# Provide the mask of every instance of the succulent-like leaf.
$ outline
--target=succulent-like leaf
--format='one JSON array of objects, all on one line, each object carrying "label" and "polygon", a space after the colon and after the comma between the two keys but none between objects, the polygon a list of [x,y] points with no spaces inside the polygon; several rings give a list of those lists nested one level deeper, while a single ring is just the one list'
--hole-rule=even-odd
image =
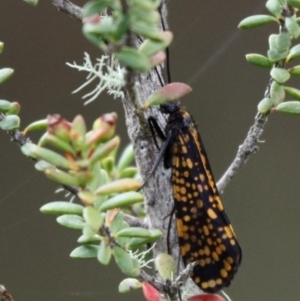
[{"label": "succulent-like leaf", "polygon": [[2,84],[3,83],[13,75],[14,70],[10,68],[2,68],[4,69],[0,69],[0,84]]},{"label": "succulent-like leaf", "polygon": [[10,101],[0,99],[0,112],[6,113],[10,108],[11,104],[11,102],[8,102]]},{"label": "succulent-like leaf", "polygon": [[269,112],[273,106],[273,102],[271,98],[265,98],[261,100],[258,105],[258,112],[262,114],[266,114],[269,113]]},{"label": "succulent-like leaf", "polygon": [[276,106],[284,100],[285,96],[285,92],[283,86],[279,84],[275,81],[271,84],[270,93],[270,95],[274,106]]},{"label": "succulent-like leaf", "polygon": [[155,288],[149,283],[147,282],[143,282],[142,287],[143,292],[144,296],[147,301],[161,301],[163,300],[161,296],[160,295],[159,291]]},{"label": "succulent-like leaf", "polygon": [[97,232],[103,224],[104,222],[104,216],[95,208],[91,206],[88,206],[84,208],[83,212],[83,216],[86,222],[93,230]]},{"label": "succulent-like leaf", "polygon": [[80,185],[80,181],[79,181],[78,177],[75,176],[57,169],[54,167],[50,167],[52,168],[47,168],[45,171],[45,175],[50,179],[64,185],[67,185],[77,187]]},{"label": "succulent-like leaf", "polygon": [[137,190],[141,187],[141,183],[138,181],[134,179],[130,178],[124,179],[122,179],[110,182],[106,184],[99,187],[95,192],[96,195],[104,195],[108,194],[124,192],[133,190]]},{"label": "succulent-like leaf", "polygon": [[286,62],[288,62],[292,60],[300,57],[300,44],[296,45],[290,49],[289,53],[286,59]]},{"label": "succulent-like leaf", "polygon": [[166,49],[171,43],[173,39],[173,35],[172,32],[168,31],[166,31],[161,33],[163,40],[161,41],[155,41],[148,39],[147,39],[143,42],[139,48],[139,51],[146,55],[148,57],[149,57],[161,51]]},{"label": "succulent-like leaf", "polygon": [[290,74],[286,69],[277,67],[273,67],[270,73],[270,74],[273,79],[280,84],[282,84],[289,80],[290,76]]},{"label": "succulent-like leaf", "polygon": [[42,213],[52,215],[58,215],[69,214],[82,215],[82,213],[84,208],[82,205],[64,201],[56,201],[45,204],[40,209],[40,210]]},{"label": "succulent-like leaf", "polygon": [[296,39],[300,36],[300,27],[298,23],[295,15],[293,15],[293,16],[285,18],[285,24],[288,31],[291,36]]},{"label": "succulent-like leaf", "polygon": [[296,100],[299,100],[300,102],[300,90],[292,87],[284,87],[285,92],[286,92],[290,95]]},{"label": "succulent-like leaf", "polygon": [[176,278],[177,270],[176,264],[172,256],[166,253],[161,253],[155,257],[155,267],[158,272],[160,276],[164,281],[168,279],[174,279]]},{"label": "succulent-like leaf", "polygon": [[84,245],[78,247],[71,252],[70,257],[80,259],[90,259],[95,258],[97,257],[98,247],[99,249],[98,245]]},{"label": "succulent-like leaf", "polygon": [[281,1],[275,0],[268,0],[266,4],[266,8],[277,18],[279,19],[281,16],[281,10],[283,6],[283,4],[279,2]]},{"label": "succulent-like leaf", "polygon": [[287,101],[279,104],[275,109],[276,111],[284,113],[291,114],[299,115],[300,113],[300,102],[298,101]]},{"label": "succulent-like leaf", "polygon": [[272,63],[268,58],[262,55],[258,54],[247,54],[246,56],[246,60],[253,65],[266,68],[271,68],[273,64]]},{"label": "succulent-like leaf", "polygon": [[90,1],[86,3],[83,7],[83,17],[89,17],[94,15],[99,14],[110,5],[111,1],[112,0],[97,0],[95,1]]},{"label": "succulent-like leaf", "polygon": [[287,3],[293,7],[299,9],[300,9],[300,1],[298,0],[287,0]]},{"label": "succulent-like leaf", "polygon": [[118,171],[120,172],[129,166],[132,162],[134,158],[134,152],[133,148],[131,144],[129,144],[123,151],[118,161],[117,166]]},{"label": "succulent-like leaf", "polygon": [[3,130],[8,131],[16,129],[18,129],[20,125],[20,118],[16,115],[8,115],[0,121],[0,128]]},{"label": "succulent-like leaf", "polygon": [[142,284],[141,282],[134,278],[127,278],[120,282],[118,289],[120,293],[123,293],[128,292],[132,290],[141,288]]},{"label": "succulent-like leaf", "polygon": [[139,203],[143,201],[143,195],[140,193],[132,191],[128,192],[127,192],[119,194],[109,199],[100,205],[100,210],[105,211],[111,209],[124,207]]},{"label": "succulent-like leaf", "polygon": [[132,227],[128,228],[122,229],[114,235],[117,237],[133,237],[148,238],[152,236],[150,231],[144,228],[138,227]]},{"label": "succulent-like leaf", "polygon": [[135,277],[139,276],[140,272],[140,268],[139,263],[136,259],[131,257],[125,250],[119,247],[114,247],[113,250],[114,257],[117,264],[123,273],[131,277]]},{"label": "succulent-like leaf", "polygon": [[85,225],[83,218],[77,215],[67,214],[59,216],[57,219],[56,219],[59,224],[67,228],[73,229],[76,230],[82,230]]},{"label": "succulent-like leaf", "polygon": [[142,108],[146,110],[149,106],[165,104],[165,103],[180,99],[181,98],[188,94],[192,91],[191,87],[186,84],[178,82],[174,82],[176,83],[170,83],[159,89],[150,96],[144,104]]},{"label": "succulent-like leaf", "polygon": [[24,0],[25,2],[31,5],[36,6],[37,5],[39,0]]},{"label": "succulent-like leaf", "polygon": [[275,22],[279,23],[277,19],[275,17],[268,15],[252,15],[254,16],[250,16],[244,19],[239,23],[238,28],[243,29],[248,29],[253,28],[267,24],[274,22]]},{"label": "succulent-like leaf", "polygon": [[151,66],[149,60],[146,55],[133,48],[127,47],[123,47],[121,51],[115,54],[116,58],[124,65],[136,71],[142,72],[146,72],[150,70]]},{"label": "succulent-like leaf", "polygon": [[100,244],[97,255],[97,258],[100,263],[104,265],[108,265],[110,261],[112,253],[112,250],[110,246],[107,242],[106,239],[103,239]]},{"label": "succulent-like leaf", "polygon": [[300,76],[300,65],[296,66],[295,66],[289,69],[288,70],[292,76]]}]

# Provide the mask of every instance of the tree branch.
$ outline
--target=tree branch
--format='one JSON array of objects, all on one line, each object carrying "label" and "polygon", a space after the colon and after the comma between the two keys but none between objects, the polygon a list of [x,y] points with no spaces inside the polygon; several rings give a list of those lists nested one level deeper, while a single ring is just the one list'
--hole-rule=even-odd
[{"label": "tree branch", "polygon": [[82,14],[82,8],[72,3],[71,1],[67,0],[52,0],[52,3],[58,10],[63,12],[69,15],[70,16],[75,18],[81,21],[83,17]]},{"label": "tree branch", "polygon": [[259,140],[259,137],[262,135],[264,127],[267,121],[267,116],[265,115],[257,114],[254,124],[251,127],[243,144],[239,146],[237,154],[235,158],[227,170],[218,182],[217,186],[220,193],[223,193],[225,188],[233,177],[238,171],[247,161],[250,155],[257,152],[259,148],[256,144]]}]

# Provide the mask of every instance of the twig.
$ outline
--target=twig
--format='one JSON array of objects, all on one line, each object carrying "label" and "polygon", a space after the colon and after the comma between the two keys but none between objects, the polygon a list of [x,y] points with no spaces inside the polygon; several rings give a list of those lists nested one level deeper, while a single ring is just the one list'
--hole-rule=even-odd
[{"label": "twig", "polygon": [[72,3],[71,1],[67,0],[52,0],[52,3],[56,8],[57,6],[58,10],[63,12],[69,15],[70,16],[75,18],[81,21],[83,17],[81,7],[78,6]]},{"label": "twig", "polygon": [[232,163],[224,174],[218,182],[217,186],[220,193],[224,193],[223,192],[225,188],[232,178],[238,171],[247,161],[250,155],[257,152],[259,148],[256,144],[259,140],[259,138],[262,134],[265,125],[267,120],[267,115],[257,114],[255,121],[248,133],[247,136],[242,145],[240,145],[236,156]]},{"label": "twig", "polygon": [[132,227],[140,227],[148,229],[149,227],[148,222],[147,224],[146,220],[141,220],[141,219],[128,214],[125,214],[124,216],[124,220]]}]

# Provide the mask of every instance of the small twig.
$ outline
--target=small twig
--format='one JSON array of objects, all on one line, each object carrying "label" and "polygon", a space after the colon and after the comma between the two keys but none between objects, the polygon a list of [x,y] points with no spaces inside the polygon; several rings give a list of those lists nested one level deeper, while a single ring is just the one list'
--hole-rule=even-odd
[{"label": "small twig", "polygon": [[72,3],[71,1],[67,0],[52,0],[52,3],[56,8],[57,6],[58,10],[63,12],[69,15],[70,16],[75,18],[81,21],[83,17],[81,7],[78,6]]},{"label": "small twig", "polygon": [[144,220],[142,220],[138,218],[128,214],[125,214],[124,216],[124,220],[132,227],[140,227],[148,229],[149,227],[148,223]]},{"label": "small twig", "polygon": [[250,155],[257,152],[259,148],[256,144],[263,132],[263,130],[267,120],[267,115],[256,114],[255,121],[248,133],[247,136],[242,145],[240,145],[236,156],[232,163],[224,174],[218,182],[217,185],[219,192],[222,193],[227,185],[240,168],[246,163]]}]

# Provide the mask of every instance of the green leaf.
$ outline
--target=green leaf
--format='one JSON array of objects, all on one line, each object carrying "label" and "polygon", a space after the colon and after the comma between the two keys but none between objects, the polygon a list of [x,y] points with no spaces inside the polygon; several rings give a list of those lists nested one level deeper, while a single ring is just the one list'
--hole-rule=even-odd
[{"label": "green leaf", "polygon": [[4,48],[4,43],[2,42],[0,42],[0,54],[3,52]]},{"label": "green leaf", "polygon": [[122,211],[119,211],[114,217],[112,221],[110,221],[110,225],[106,225],[110,228],[111,233],[115,236],[115,235],[119,230],[123,229],[124,225],[127,229],[127,226],[124,222],[123,224],[124,215]]},{"label": "green leaf", "polygon": [[300,36],[300,27],[297,22],[296,17],[294,14],[292,17],[286,17],[285,20],[285,24],[288,31],[291,36],[296,39]]},{"label": "green leaf", "polygon": [[38,160],[35,164],[35,168],[39,171],[43,171],[44,173],[46,169],[50,168],[54,168],[54,166],[43,160]]},{"label": "green leaf", "polygon": [[82,213],[84,208],[82,205],[68,202],[64,201],[55,201],[46,204],[41,207],[40,210],[42,213],[52,215],[58,215],[69,214],[82,215]]},{"label": "green leaf", "polygon": [[78,187],[80,185],[80,181],[77,176],[75,176],[57,169],[53,167],[49,167],[51,168],[47,168],[44,172],[46,176],[50,179],[59,183],[63,185],[66,185]]},{"label": "green leaf", "polygon": [[[118,289],[120,293],[124,293],[128,292],[132,290],[141,288],[142,284],[141,282],[134,278],[127,278],[120,282]],[[176,275],[175,273],[174,275]]]},{"label": "green leaf", "polygon": [[290,76],[290,74],[286,69],[277,67],[273,67],[270,73],[270,74],[272,78],[280,84],[282,84],[289,80]]},{"label": "green leaf", "polygon": [[150,26],[145,22],[141,20],[135,20],[135,22],[132,22],[131,25],[131,30],[137,34],[149,39],[160,42],[164,40],[164,38],[161,32],[161,31],[158,30],[157,26]]},{"label": "green leaf", "polygon": [[132,144],[129,144],[124,150],[121,155],[117,164],[117,168],[119,172],[120,172],[129,166],[133,161],[134,157],[134,153]]},{"label": "green leaf", "polygon": [[275,81],[271,84],[270,91],[270,95],[274,106],[276,106],[284,100],[285,96],[285,92],[283,86],[279,84]]},{"label": "green leaf", "polygon": [[16,129],[18,129],[20,125],[20,118],[16,115],[8,115],[10,116],[6,116],[3,120],[0,121],[0,128],[3,130],[8,131]]},{"label": "green leaf", "polygon": [[89,206],[88,206],[84,208],[83,212],[83,216],[86,222],[93,230],[97,232],[103,224],[104,222],[104,217],[96,208]]},{"label": "green leaf", "polygon": [[100,246],[98,250],[97,257],[98,261],[102,264],[104,265],[108,265],[110,261],[112,253],[112,250],[108,243],[107,243],[105,239],[103,239],[100,244]]},{"label": "green leaf", "polygon": [[273,64],[272,63],[268,58],[262,55],[258,54],[247,54],[246,56],[246,60],[253,65],[265,68],[271,68]]},{"label": "green leaf", "polygon": [[95,192],[96,195],[106,195],[108,194],[119,193],[133,190],[137,190],[141,188],[141,184],[140,181],[130,178],[124,178],[126,179],[121,179],[113,181],[99,187]]},{"label": "green leaf", "polygon": [[134,238],[132,237],[148,238],[152,236],[150,231],[144,228],[138,227],[132,227],[128,228],[122,229],[114,235],[117,237],[129,237]]},{"label": "green leaf", "polygon": [[138,277],[140,273],[140,269],[139,262],[135,259],[131,257],[130,256],[126,251],[119,247],[114,247],[113,250],[114,257],[117,264],[121,270],[122,272],[131,277]]},{"label": "green leaf", "polygon": [[248,29],[253,28],[267,24],[272,23],[270,22],[275,22],[279,23],[277,19],[275,17],[268,15],[254,15],[244,19],[239,23],[238,28],[243,29]]},{"label": "green leaf", "polygon": [[298,101],[289,101],[281,103],[276,107],[276,111],[289,114],[294,114],[299,115],[300,113],[300,102]]},{"label": "green leaf", "polygon": [[124,169],[119,173],[119,177],[120,179],[125,178],[134,178],[136,175],[138,171],[136,167],[128,167]]},{"label": "green leaf", "polygon": [[97,162],[105,157],[107,157],[113,150],[117,149],[120,143],[120,137],[117,136],[105,143],[103,143],[98,146],[90,159],[91,159],[91,164],[93,164]]},{"label": "green leaf", "polygon": [[296,45],[290,49],[289,53],[286,59],[286,62],[288,62],[292,60],[300,57],[300,44]]},{"label": "green leaf", "polygon": [[31,5],[36,6],[37,5],[39,0],[24,0],[25,2]]},{"label": "green leaf", "polygon": [[43,146],[47,143],[66,153],[67,153],[71,154],[75,156],[76,154],[75,150],[73,148],[72,144],[71,144],[67,141],[66,141],[61,138],[57,136],[52,135],[47,132],[39,142],[39,146]]},{"label": "green leaf", "polygon": [[152,9],[145,10],[145,8],[138,5],[133,5],[129,11],[130,16],[132,21],[131,22],[133,23],[137,21],[135,20],[141,20],[149,24],[150,26],[157,25],[160,19],[160,16],[158,12]]},{"label": "green leaf", "polygon": [[300,90],[292,87],[284,87],[284,90],[295,99],[300,101]]},{"label": "green leaf", "polygon": [[269,98],[265,98],[261,100],[258,105],[258,112],[262,114],[266,114],[269,113],[269,112],[273,106],[273,101]]},{"label": "green leaf", "polygon": [[78,247],[71,252],[70,257],[80,259],[89,259],[96,258],[97,256],[98,248],[100,248],[96,245],[84,245]]},{"label": "green leaf", "polygon": [[41,119],[43,120],[39,120],[34,122],[27,126],[24,130],[25,133],[33,131],[45,131],[47,129],[48,123],[48,119]]},{"label": "green leaf", "polygon": [[67,159],[61,155],[51,150],[41,147],[38,146],[32,143],[27,143],[21,147],[22,152],[27,156],[34,158],[43,160],[55,166],[67,169],[73,169],[73,164]]},{"label": "green leaf", "polygon": [[92,236],[83,234],[83,235],[80,236],[77,240],[78,243],[83,244],[88,244],[99,243],[101,241],[101,237],[100,236],[96,234]]},{"label": "green leaf", "polygon": [[151,66],[149,61],[146,55],[133,48],[127,47],[123,47],[121,51],[120,52],[115,54],[116,58],[123,64],[128,67],[136,71],[142,72],[146,72],[150,70]]},{"label": "green leaf", "polygon": [[276,0],[268,0],[266,4],[266,8],[277,18],[279,19],[281,16],[281,10],[283,6],[283,5],[280,1]]},{"label": "green leaf", "polygon": [[11,101],[10,103],[9,101],[0,99],[0,112],[7,113],[5,112],[9,111],[11,105]]},{"label": "green leaf", "polygon": [[282,52],[288,51],[291,45],[291,41],[290,36],[288,32],[282,32],[279,34],[271,34],[269,37],[269,46],[270,50],[274,49],[278,51],[280,53],[284,53]]},{"label": "green leaf", "polygon": [[298,0],[287,0],[287,3],[293,7],[299,9],[300,9],[300,1]]},{"label": "green leaf", "polygon": [[102,204],[101,203],[100,210],[104,211],[116,208],[119,208],[132,205],[136,203],[141,203],[143,200],[143,196],[141,193],[130,191],[132,192],[127,192],[119,194],[109,199]]},{"label": "green leaf", "polygon": [[164,253],[160,253],[160,254],[156,256],[155,261],[155,267],[159,274],[161,278],[165,281],[168,279],[173,279],[176,274],[177,274],[177,270],[176,265],[172,256],[168,254]]},{"label": "green leaf", "polygon": [[83,218],[77,215],[73,215],[68,214],[60,216],[56,219],[59,224],[67,228],[78,230],[82,230],[85,225]]},{"label": "green leaf", "polygon": [[296,66],[295,66],[289,69],[288,70],[292,76],[300,76],[300,65]]},{"label": "green leaf", "polygon": [[150,229],[149,231],[151,234],[151,236],[147,238],[143,238],[139,237],[132,238],[128,241],[126,242],[125,246],[128,248],[134,247],[138,247],[146,244],[155,242],[156,241],[162,236],[162,232],[160,230],[154,229]]},{"label": "green leaf", "polygon": [[269,60],[273,63],[279,62],[281,60],[285,59],[287,57],[288,53],[288,51],[285,51],[280,53],[275,49],[269,49],[267,53]]},{"label": "green leaf", "polygon": [[4,69],[0,69],[0,84],[2,84],[3,83],[13,75],[14,70],[10,68],[2,68]]},{"label": "green leaf", "polygon": [[109,6],[112,1],[110,0],[97,0],[95,1],[90,1],[86,3],[83,7],[83,16],[84,18],[95,15],[95,14],[99,14],[105,9]]}]

